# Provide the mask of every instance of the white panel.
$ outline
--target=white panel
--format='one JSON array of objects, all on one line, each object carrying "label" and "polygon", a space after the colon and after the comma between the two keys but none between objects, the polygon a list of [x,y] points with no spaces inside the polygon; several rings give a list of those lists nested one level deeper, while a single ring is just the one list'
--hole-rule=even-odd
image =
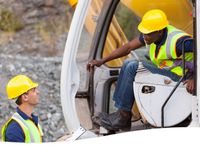
[{"label": "white panel", "polygon": [[[161,109],[163,105],[170,93],[173,89],[176,82],[172,81],[169,85],[165,85],[163,81],[167,78],[166,77],[156,74],[152,74],[148,72],[143,72],[145,73],[139,73],[136,75],[136,79],[134,85],[135,98],[139,109],[143,115],[144,115],[148,122],[154,126],[160,127],[161,125]],[[192,110],[192,100],[194,97],[186,91],[186,89],[182,84],[175,92],[168,102],[165,108],[164,125],[167,126],[172,126],[177,124],[184,120],[184,119],[188,117]],[[152,93],[142,93],[142,90],[143,86],[154,86],[156,90]]]},{"label": "white panel", "polygon": [[[196,15],[195,13],[196,17],[196,26],[197,32],[196,30],[197,42],[196,40],[197,44],[197,91],[198,104],[200,103],[200,78],[199,80],[200,74],[200,66],[198,64],[200,64],[200,1],[198,0],[196,0]],[[199,111],[198,111],[199,113],[198,117],[200,115],[200,111]],[[200,109],[200,106],[198,105],[199,106],[198,110]],[[200,118],[199,120],[199,125],[200,123]]]},{"label": "white panel", "polygon": [[77,91],[79,86],[80,76],[79,70],[78,70],[76,62],[76,55],[83,27],[87,12],[88,7],[90,3],[90,0],[84,0],[80,1],[79,1],[75,11],[71,25],[65,47],[65,49],[63,57],[61,75],[61,81],[60,85],[61,91],[60,90],[61,98],[61,102],[64,116],[67,127],[70,132],[70,133],[74,133],[76,131],[80,128],[80,122],[77,116],[75,105],[75,95]]}]

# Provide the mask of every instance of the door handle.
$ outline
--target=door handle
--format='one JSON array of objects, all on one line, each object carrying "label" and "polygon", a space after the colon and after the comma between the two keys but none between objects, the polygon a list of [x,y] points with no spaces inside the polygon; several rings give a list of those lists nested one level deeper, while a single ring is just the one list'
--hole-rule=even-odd
[{"label": "door handle", "polygon": [[151,93],[153,93],[155,91],[155,87],[153,86],[143,86],[142,89],[142,93],[146,94]]}]

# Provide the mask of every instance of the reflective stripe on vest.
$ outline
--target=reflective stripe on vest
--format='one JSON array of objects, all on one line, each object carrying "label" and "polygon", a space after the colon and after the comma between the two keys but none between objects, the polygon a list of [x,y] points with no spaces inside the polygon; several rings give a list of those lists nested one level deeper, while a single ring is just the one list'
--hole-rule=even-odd
[{"label": "reflective stripe on vest", "polygon": [[[173,55],[177,53],[175,52],[176,53],[171,53],[171,49],[173,48],[174,49],[172,46],[171,48],[172,44],[171,43],[174,36],[179,35],[179,33],[181,33],[185,35],[182,31],[173,31],[175,32],[171,32],[170,35],[169,33],[166,41],[166,52],[168,59],[170,59],[175,58],[173,59],[177,58]],[[181,36],[183,36],[182,34]]]},{"label": "reflective stripe on vest", "polygon": [[7,122],[2,129],[2,138],[3,136],[2,140],[5,141],[5,133],[8,125],[12,119],[16,121],[21,127],[24,133],[25,137],[25,143],[40,142],[42,142],[42,139],[43,133],[40,125],[38,123],[38,128],[31,120],[27,119],[29,120],[24,120],[18,113],[14,113],[14,114]]},{"label": "reflective stripe on vest", "polygon": [[[177,57],[176,52],[176,43],[178,39],[184,36],[188,36],[188,34],[182,31],[177,29],[174,27],[170,25],[168,25],[167,28],[168,32],[166,33],[168,34],[165,43],[161,46],[157,55],[157,57],[155,57],[156,50],[156,46],[153,42],[151,45],[147,46],[148,48],[151,61],[158,67],[167,69],[176,74],[180,76],[182,76],[183,72],[182,67],[182,55],[181,57]],[[193,59],[193,53],[185,53],[185,57],[186,63],[191,63],[191,62]],[[187,69],[186,70],[187,72]]]}]

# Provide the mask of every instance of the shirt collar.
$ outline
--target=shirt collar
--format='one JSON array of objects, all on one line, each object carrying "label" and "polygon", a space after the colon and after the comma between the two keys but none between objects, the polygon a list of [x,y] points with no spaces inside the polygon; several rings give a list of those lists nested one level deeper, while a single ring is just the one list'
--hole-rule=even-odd
[{"label": "shirt collar", "polygon": [[27,119],[33,120],[37,125],[38,123],[38,116],[35,116],[33,113],[31,114],[32,118],[31,118],[22,111],[17,107],[17,113],[25,120],[29,120]]}]

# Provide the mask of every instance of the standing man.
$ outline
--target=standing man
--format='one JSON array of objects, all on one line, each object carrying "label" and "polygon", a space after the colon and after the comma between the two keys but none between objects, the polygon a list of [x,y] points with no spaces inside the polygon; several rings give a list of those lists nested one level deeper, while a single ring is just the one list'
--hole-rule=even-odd
[{"label": "standing man", "polygon": [[[138,25],[138,29],[141,33],[140,36],[135,38],[131,41],[118,48],[106,57],[99,60],[93,60],[88,63],[87,68],[90,71],[94,66],[98,67],[105,63],[109,61],[129,54],[133,50],[146,45],[147,49],[148,49],[151,62],[142,62],[143,66],[148,70],[153,73],[161,74],[170,78],[174,81],[178,81],[183,74],[182,61],[182,55],[183,41],[187,39],[192,38],[188,34],[181,30],[169,25],[168,20],[165,13],[161,10],[157,9],[153,9],[145,13],[140,24]],[[115,105],[119,110],[109,115],[105,115],[102,119],[102,125],[106,128],[110,130],[117,130],[122,129],[126,130],[131,128],[131,111],[134,101],[134,95],[133,84],[138,66],[138,61],[125,61],[124,65],[122,66],[113,98]],[[187,91],[193,94],[194,92],[193,67],[193,41],[190,40],[185,43],[185,59],[186,63],[187,79],[185,82]]]},{"label": "standing man", "polygon": [[42,139],[43,133],[38,121],[38,117],[33,114],[33,111],[35,107],[39,102],[39,92],[37,88],[38,87],[38,83],[34,83],[30,78],[24,75],[18,75],[14,77],[13,77],[8,83],[6,87],[7,95],[8,95],[8,99],[16,99],[16,103],[18,106],[16,111],[10,119],[6,122],[2,128],[2,139],[3,141],[14,142],[23,142],[27,143],[36,142],[42,142]]}]

